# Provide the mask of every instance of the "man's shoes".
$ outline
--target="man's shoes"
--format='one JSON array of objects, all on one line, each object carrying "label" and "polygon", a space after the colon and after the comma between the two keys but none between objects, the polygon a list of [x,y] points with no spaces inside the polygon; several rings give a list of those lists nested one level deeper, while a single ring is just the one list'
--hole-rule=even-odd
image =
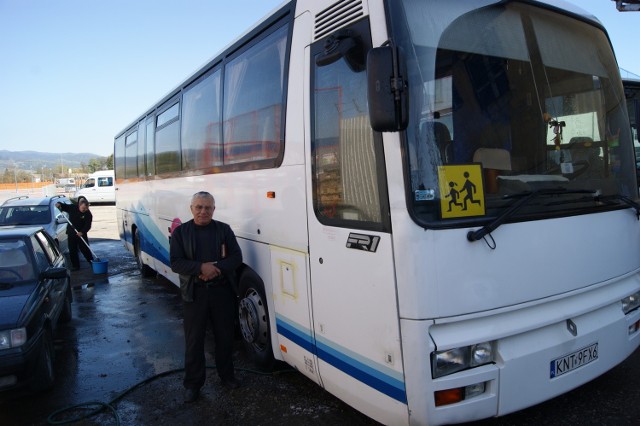
[{"label": "man's shoes", "polygon": [[197,400],[199,396],[199,389],[187,388],[184,393],[184,401],[185,403],[189,403],[193,402]]},{"label": "man's shoes", "polygon": [[222,385],[227,389],[232,390],[240,388],[241,386],[240,382],[235,378],[230,378],[232,379],[228,379],[222,380]]}]

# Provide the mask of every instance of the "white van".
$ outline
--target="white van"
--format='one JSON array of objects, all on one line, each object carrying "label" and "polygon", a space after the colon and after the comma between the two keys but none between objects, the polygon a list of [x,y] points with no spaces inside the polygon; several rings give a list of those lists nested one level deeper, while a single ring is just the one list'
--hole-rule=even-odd
[{"label": "white van", "polygon": [[76,201],[79,197],[84,197],[91,203],[115,203],[115,183],[114,170],[109,170],[105,171],[100,171],[90,174],[89,176],[83,184],[75,193],[72,199]]}]

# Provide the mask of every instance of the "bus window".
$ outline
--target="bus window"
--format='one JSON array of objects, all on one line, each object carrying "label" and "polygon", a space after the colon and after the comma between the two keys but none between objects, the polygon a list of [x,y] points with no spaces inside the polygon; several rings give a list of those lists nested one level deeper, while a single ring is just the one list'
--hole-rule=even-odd
[{"label": "bus window", "polygon": [[638,138],[638,123],[640,120],[640,80],[632,79],[623,80],[628,113],[629,117],[633,141],[636,166],[636,172],[638,184],[640,188],[640,142]]},{"label": "bus window", "polygon": [[221,129],[220,122],[220,84],[221,72],[218,70],[198,82],[186,90],[183,97],[182,132],[182,163],[183,170],[190,170],[201,169],[206,167],[222,165],[222,148],[220,136]]},{"label": "bus window", "polygon": [[126,136],[122,135],[115,139],[114,144],[114,166],[116,178],[120,180],[125,179],[125,137]]},{"label": "bus window", "polygon": [[125,174],[127,179],[137,178],[138,174],[138,163],[137,158],[138,154],[137,143],[138,132],[135,131],[126,137],[125,154]]},{"label": "bus window", "polygon": [[180,138],[179,103],[175,103],[157,116],[157,124],[155,141],[156,151],[156,166],[158,174],[180,171],[181,166],[180,153]]},{"label": "bus window", "polygon": [[137,154],[137,166],[138,178],[144,179],[146,174],[145,169],[145,141],[146,137],[145,126],[144,121],[140,121],[138,125],[138,132]]},{"label": "bus window", "polygon": [[[280,155],[281,147],[281,114],[283,98],[284,64],[288,26],[284,26],[233,59],[226,67],[224,86],[224,163],[229,164],[274,159]],[[262,84],[265,81],[271,81],[269,85]]]},{"label": "bus window", "polygon": [[154,145],[155,138],[155,134],[154,129],[155,129],[153,117],[148,117],[146,123],[146,166],[147,176],[151,176],[155,175],[155,143]]}]

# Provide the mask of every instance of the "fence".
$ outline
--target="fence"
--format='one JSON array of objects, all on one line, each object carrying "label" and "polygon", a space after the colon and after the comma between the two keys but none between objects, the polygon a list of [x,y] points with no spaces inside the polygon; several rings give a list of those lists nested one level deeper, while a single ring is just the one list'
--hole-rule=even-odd
[{"label": "fence", "polygon": [[2,201],[12,197],[24,195],[39,196],[52,196],[62,192],[51,182],[27,182],[23,183],[0,183],[0,201]]}]

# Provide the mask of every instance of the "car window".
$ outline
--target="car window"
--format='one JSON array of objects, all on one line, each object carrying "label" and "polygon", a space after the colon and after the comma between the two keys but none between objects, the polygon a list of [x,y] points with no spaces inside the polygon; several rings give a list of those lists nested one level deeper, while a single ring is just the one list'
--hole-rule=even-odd
[{"label": "car window", "polygon": [[2,261],[0,268],[0,282],[15,282],[19,281],[30,280],[34,278],[34,270],[28,252],[28,248],[24,241],[20,240],[2,240],[0,243],[0,257]]},{"label": "car window", "polygon": [[24,207],[17,208],[13,207],[7,207],[2,209],[2,213],[0,215],[3,225],[29,225],[29,220],[28,218],[29,214],[29,209]]},{"label": "car window", "polygon": [[2,208],[0,212],[0,224],[5,225],[47,225],[51,220],[49,206],[31,206],[9,207]]},{"label": "car window", "polygon": [[100,177],[102,178],[98,178],[98,185],[99,187],[112,186],[113,184],[112,178],[110,177]]},{"label": "car window", "polygon": [[37,225],[45,225],[51,222],[51,218],[50,207],[47,205],[43,206],[36,206],[31,209],[30,213],[31,219],[31,223]]},{"label": "car window", "polygon": [[0,225],[4,225],[8,224],[9,219],[8,216],[11,210],[5,207],[0,207]]},{"label": "car window", "polygon": [[49,268],[52,264],[52,260],[51,256],[45,249],[36,235],[32,235],[32,243],[36,259],[36,264],[38,271],[42,272]]},{"label": "car window", "polygon": [[46,254],[49,263],[53,264],[60,254],[60,253],[56,245],[45,232],[39,231],[35,235],[43,250]]}]

